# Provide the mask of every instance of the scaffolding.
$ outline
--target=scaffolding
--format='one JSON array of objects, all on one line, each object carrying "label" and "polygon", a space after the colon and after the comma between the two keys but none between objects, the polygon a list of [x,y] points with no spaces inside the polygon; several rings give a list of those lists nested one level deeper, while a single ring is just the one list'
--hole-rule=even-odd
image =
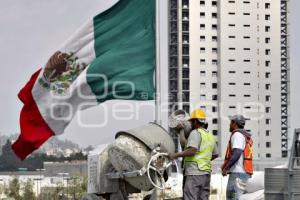
[{"label": "scaffolding", "polygon": [[288,32],[289,34],[288,27],[288,0],[281,0],[281,147],[282,157],[287,157],[288,155],[288,140],[289,120],[288,118],[289,114],[289,108],[288,110],[289,104],[289,37]]}]

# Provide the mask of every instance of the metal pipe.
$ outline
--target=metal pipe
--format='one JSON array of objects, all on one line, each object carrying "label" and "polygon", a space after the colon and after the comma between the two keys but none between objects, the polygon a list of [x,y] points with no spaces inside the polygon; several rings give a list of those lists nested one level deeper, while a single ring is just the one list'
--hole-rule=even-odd
[{"label": "metal pipe", "polygon": [[155,12],[156,20],[155,24],[156,28],[156,32],[155,36],[156,42],[156,56],[155,81],[155,87],[156,91],[155,98],[155,122],[160,125],[162,125],[161,116],[161,74],[160,55],[160,7],[159,0],[156,0],[156,7]]}]

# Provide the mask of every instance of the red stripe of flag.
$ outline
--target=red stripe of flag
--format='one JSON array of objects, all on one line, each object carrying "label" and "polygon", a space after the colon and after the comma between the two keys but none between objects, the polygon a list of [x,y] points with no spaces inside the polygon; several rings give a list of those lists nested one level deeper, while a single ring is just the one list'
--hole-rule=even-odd
[{"label": "red stripe of flag", "polygon": [[41,69],[40,69],[34,73],[29,81],[22,90],[18,94],[19,99],[24,103],[24,105],[21,111],[20,118],[20,125],[21,133],[19,137],[16,142],[12,145],[12,149],[19,158],[23,160],[31,153],[38,148],[46,141],[55,134],[49,127],[41,115],[34,99],[32,95],[32,89],[37,79]]}]

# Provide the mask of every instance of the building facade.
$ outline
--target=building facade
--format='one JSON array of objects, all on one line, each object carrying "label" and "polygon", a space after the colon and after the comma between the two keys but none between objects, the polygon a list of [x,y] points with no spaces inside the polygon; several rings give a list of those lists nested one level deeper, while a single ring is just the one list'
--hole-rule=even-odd
[{"label": "building facade", "polygon": [[288,0],[179,0],[169,0],[169,91],[170,95],[169,102],[170,111],[177,109],[183,109],[189,112],[196,108],[202,108],[207,112],[210,131],[218,138],[220,152],[223,157],[230,136],[228,115],[241,114],[247,117],[246,128],[253,136],[254,142],[254,153],[256,158],[267,159],[286,158],[288,153],[289,107],[289,87],[288,4]]}]

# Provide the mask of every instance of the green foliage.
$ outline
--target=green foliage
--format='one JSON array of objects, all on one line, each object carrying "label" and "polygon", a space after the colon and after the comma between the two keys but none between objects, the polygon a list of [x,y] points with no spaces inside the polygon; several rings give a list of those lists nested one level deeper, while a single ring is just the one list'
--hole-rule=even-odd
[{"label": "green foliage", "polygon": [[36,197],[33,191],[33,182],[30,180],[29,180],[25,183],[23,197],[22,199],[25,200],[35,200],[36,198]]},{"label": "green foliage", "polygon": [[18,179],[16,178],[12,179],[9,183],[8,190],[8,196],[15,199],[16,200],[20,200],[23,198],[20,195],[20,184]]},{"label": "green foliage", "polygon": [[71,199],[78,200],[80,199],[86,194],[87,188],[86,189],[87,184],[87,179],[86,177],[82,179],[78,177],[74,177],[69,181],[70,185],[69,189],[70,193],[69,195],[73,198]]}]

